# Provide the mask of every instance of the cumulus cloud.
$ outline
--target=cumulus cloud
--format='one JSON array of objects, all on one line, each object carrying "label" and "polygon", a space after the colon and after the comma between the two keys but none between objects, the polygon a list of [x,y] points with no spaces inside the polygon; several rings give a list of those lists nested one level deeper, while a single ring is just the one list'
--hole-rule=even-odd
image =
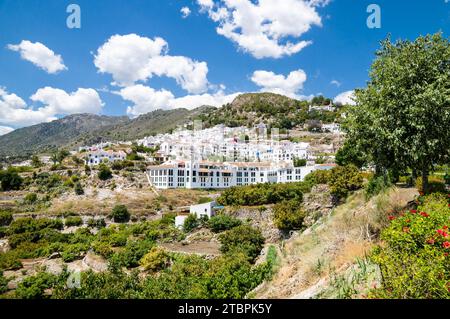
[{"label": "cumulus cloud", "polygon": [[45,87],[36,91],[36,93],[29,98],[35,102],[42,103],[43,106],[36,108],[32,106],[28,106],[24,100],[15,94],[6,92],[4,89],[0,89],[0,124],[11,125],[17,127],[27,126],[45,122],[49,122],[57,119],[56,115],[65,115],[85,112],[94,113],[99,113],[103,106],[103,103],[95,90],[91,89],[79,89],[75,92],[69,94],[62,90],[49,87]]},{"label": "cumulus cloud", "polygon": [[5,135],[13,131],[14,131],[14,129],[10,127],[4,126],[0,126],[0,136]]},{"label": "cumulus cloud", "polygon": [[206,62],[199,62],[183,56],[174,56],[168,55],[168,44],[164,39],[157,37],[152,40],[146,37],[142,37],[135,34],[127,35],[114,35],[98,49],[94,62],[101,73],[107,73],[111,74],[115,82],[112,84],[124,87],[135,85],[139,81],[145,82],[154,75],[161,77],[163,76],[175,79],[178,84],[184,89],[190,93],[196,94],[206,92],[208,88],[208,81],[207,79],[208,67]]},{"label": "cumulus cloud", "polygon": [[182,15],[182,18],[187,18],[191,13],[191,9],[190,11],[189,7],[183,7],[180,11]]},{"label": "cumulus cloud", "polygon": [[45,105],[44,109],[52,114],[65,114],[88,113],[99,113],[104,105],[97,92],[93,89],[80,88],[76,91],[71,93],[67,93],[63,90],[50,87],[46,87],[38,90],[30,99],[36,102],[40,102]]},{"label": "cumulus cloud", "polygon": [[228,95],[224,94],[222,90],[212,94],[207,93],[195,95],[189,95],[177,98],[171,92],[164,89],[156,90],[150,87],[138,84],[133,86],[127,87],[115,92],[114,93],[120,96],[125,100],[134,103],[127,108],[127,114],[132,117],[136,117],[143,114],[159,109],[167,109],[185,108],[192,109],[203,105],[220,106],[230,102],[240,93],[236,93]]},{"label": "cumulus cloud", "polygon": [[296,54],[313,42],[299,39],[310,30],[312,26],[321,26],[322,22],[316,8],[327,5],[330,0],[260,0],[256,1],[246,0],[197,0],[202,12],[206,12],[211,19],[218,24],[216,32],[237,44],[239,48],[259,59],[264,58],[279,58]]},{"label": "cumulus cloud", "polygon": [[67,70],[60,55],[56,55],[52,50],[48,48],[43,44],[39,42],[33,43],[27,40],[23,40],[21,43],[16,45],[10,44],[7,46],[9,50],[15,51],[20,53],[22,59],[29,61],[45,71],[50,74],[54,74],[58,72],[63,70]]},{"label": "cumulus cloud", "polygon": [[353,90],[351,91],[347,91],[342,93],[335,97],[334,102],[335,104],[348,105],[356,105],[356,103],[354,100],[354,92]]},{"label": "cumulus cloud", "polygon": [[307,79],[307,75],[303,70],[299,69],[300,70],[292,71],[289,75],[285,76],[280,74],[275,74],[274,72],[259,70],[254,72],[251,79],[257,86],[261,87],[261,92],[268,92],[280,94],[288,96],[288,97],[300,99],[302,97],[296,94],[303,89],[303,86]]}]

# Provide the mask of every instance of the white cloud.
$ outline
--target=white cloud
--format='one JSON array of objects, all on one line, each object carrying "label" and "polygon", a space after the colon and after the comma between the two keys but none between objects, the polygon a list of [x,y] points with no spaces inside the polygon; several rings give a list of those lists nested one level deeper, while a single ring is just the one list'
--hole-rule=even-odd
[{"label": "white cloud", "polygon": [[60,55],[56,55],[52,50],[48,48],[43,44],[39,42],[33,43],[27,40],[23,40],[20,44],[16,45],[8,44],[8,49],[19,52],[22,58],[23,59],[31,62],[48,73],[53,74],[63,70],[67,70]]},{"label": "white cloud", "polygon": [[80,88],[75,92],[67,93],[63,90],[50,87],[46,87],[38,90],[30,99],[36,102],[40,102],[44,104],[46,110],[52,114],[65,114],[88,113],[99,113],[104,105],[97,92],[93,89]]},{"label": "white cloud", "polygon": [[163,89],[157,90],[141,84],[138,84],[133,86],[127,87],[113,93],[120,95],[124,100],[132,102],[133,104],[127,108],[127,114],[134,117],[159,109],[167,109],[185,108],[192,109],[204,105],[209,105],[218,107],[230,102],[240,93],[225,95],[222,90],[212,94],[207,93],[198,95],[188,95],[183,97],[177,98],[169,91]]},{"label": "white cloud", "polygon": [[303,86],[307,79],[307,75],[303,70],[299,69],[300,70],[293,71],[287,76],[276,74],[272,72],[259,70],[254,72],[251,79],[257,86],[261,87],[261,92],[268,92],[280,94],[293,98],[298,98],[298,99],[302,98],[296,94],[303,89]]},{"label": "white cloud", "polygon": [[162,77],[163,76],[175,79],[180,86],[190,93],[202,93],[207,91],[208,87],[207,75],[208,71],[207,63],[195,61],[187,57],[181,56],[171,56],[167,54],[168,50],[168,44],[164,39],[160,38],[151,39],[133,34],[127,35],[114,35],[104,44],[99,48],[94,62],[101,73],[110,73],[115,81],[113,84],[125,87],[134,85],[139,81],[145,82],[154,75]]},{"label": "white cloud", "polygon": [[334,102],[334,103],[338,104],[347,105],[356,105],[356,103],[354,100],[354,92],[353,90],[351,91],[347,91],[342,93],[335,97]]},{"label": "white cloud", "polygon": [[189,7],[183,7],[180,11],[182,15],[182,18],[186,18],[189,17],[190,13],[191,15],[191,9],[190,11]]},{"label": "white cloud", "polygon": [[[202,12],[207,12],[210,18],[218,23],[217,32],[235,43],[243,50],[251,54],[256,58],[279,58],[296,54],[312,42],[300,39],[301,36],[310,30],[312,26],[322,26],[321,18],[315,8],[328,4],[329,0],[260,0],[256,1],[246,0],[197,0]],[[294,39],[295,43],[289,40]]]},{"label": "white cloud", "polygon": [[0,126],[0,136],[5,135],[13,131],[15,130],[13,128],[4,126]]},{"label": "white cloud", "polygon": [[62,90],[48,87],[38,90],[30,99],[35,102],[39,102],[45,105],[37,108],[30,106],[21,98],[15,94],[10,94],[3,89],[0,89],[0,124],[4,124],[19,127],[32,125],[44,122],[49,122],[57,119],[56,115],[65,115],[85,112],[94,113],[98,113],[102,108],[103,104],[97,92],[92,89],[79,89],[75,92],[69,94]]},{"label": "white cloud", "polygon": [[337,80],[333,80],[329,83],[331,84],[337,86],[335,87],[340,87],[342,85],[341,82],[340,82]]}]

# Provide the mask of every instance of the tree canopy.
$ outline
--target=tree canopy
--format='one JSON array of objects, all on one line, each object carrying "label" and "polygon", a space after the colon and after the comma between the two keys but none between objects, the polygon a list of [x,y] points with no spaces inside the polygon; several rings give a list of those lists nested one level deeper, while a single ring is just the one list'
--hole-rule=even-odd
[{"label": "tree canopy", "polygon": [[370,71],[370,80],[366,88],[355,91],[357,105],[350,109],[346,126],[348,133],[348,139],[345,147],[355,149],[344,153],[360,160],[364,158],[366,164],[375,164],[378,173],[394,170],[405,170],[409,168],[422,172],[425,190],[428,175],[434,164],[448,162],[450,151],[450,42],[440,32],[433,35],[421,36],[414,41],[400,40],[394,43],[388,38],[382,42]]}]

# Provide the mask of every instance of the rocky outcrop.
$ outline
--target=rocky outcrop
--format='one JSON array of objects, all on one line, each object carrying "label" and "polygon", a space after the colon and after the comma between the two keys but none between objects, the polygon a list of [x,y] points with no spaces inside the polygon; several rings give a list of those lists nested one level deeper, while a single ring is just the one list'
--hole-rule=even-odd
[{"label": "rocky outcrop", "polygon": [[308,213],[304,221],[304,226],[309,227],[322,217],[327,216],[332,212],[333,206],[332,195],[331,197],[329,186],[325,184],[326,185],[316,185],[312,188],[311,192],[304,195],[302,207]]}]

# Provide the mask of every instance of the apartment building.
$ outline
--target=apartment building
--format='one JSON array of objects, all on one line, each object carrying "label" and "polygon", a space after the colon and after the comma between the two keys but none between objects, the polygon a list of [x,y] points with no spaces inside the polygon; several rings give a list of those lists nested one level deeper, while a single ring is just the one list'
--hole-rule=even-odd
[{"label": "apartment building", "polygon": [[265,162],[228,162],[220,163],[204,161],[170,161],[160,165],[148,167],[148,172],[149,178],[154,187],[161,189],[181,188],[196,189],[222,189],[234,186],[240,186],[263,183],[279,183],[298,182],[303,180],[305,176],[313,171],[321,169],[331,169],[333,165],[319,165],[300,167],[294,167],[291,163],[285,162],[281,163]]}]

